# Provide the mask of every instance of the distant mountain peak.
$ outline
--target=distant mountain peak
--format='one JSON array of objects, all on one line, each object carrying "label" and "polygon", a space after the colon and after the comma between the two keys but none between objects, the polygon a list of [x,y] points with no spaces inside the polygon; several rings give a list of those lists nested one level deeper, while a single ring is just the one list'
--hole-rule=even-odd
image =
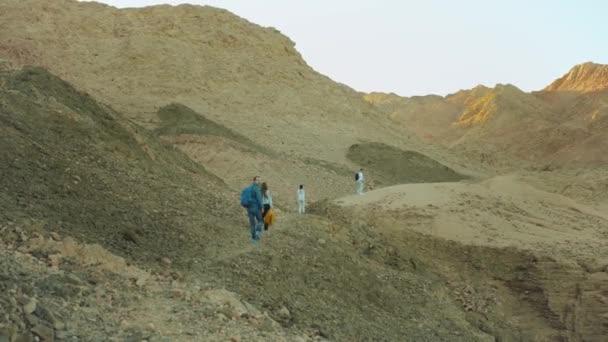
[{"label": "distant mountain peak", "polygon": [[570,71],[560,78],[555,81],[544,89],[546,91],[563,91],[586,92],[599,91],[608,89],[608,65],[604,64],[599,64],[591,62],[586,62],[586,63],[575,65]]}]

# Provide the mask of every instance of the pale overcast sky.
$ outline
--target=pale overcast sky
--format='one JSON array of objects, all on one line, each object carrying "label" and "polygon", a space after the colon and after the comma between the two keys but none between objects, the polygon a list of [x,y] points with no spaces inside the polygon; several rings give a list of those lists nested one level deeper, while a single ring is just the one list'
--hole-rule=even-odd
[{"label": "pale overcast sky", "polygon": [[304,1],[282,0],[104,0],[100,1],[118,7],[140,7],[158,4],[190,3],[224,8],[259,25],[275,27],[292,39],[308,64],[318,71],[359,91],[373,91],[394,92],[402,96],[433,94],[443,95],[482,84],[493,87],[496,83],[511,83],[526,91],[541,89],[575,65],[587,61],[608,64],[608,1],[598,0],[454,0],[308,0]]}]

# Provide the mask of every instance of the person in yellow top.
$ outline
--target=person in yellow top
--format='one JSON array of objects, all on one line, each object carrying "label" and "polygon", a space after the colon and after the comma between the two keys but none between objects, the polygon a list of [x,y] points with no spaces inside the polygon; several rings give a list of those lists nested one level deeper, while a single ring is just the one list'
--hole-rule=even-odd
[{"label": "person in yellow top", "polygon": [[269,226],[267,222],[266,216],[268,215],[271,210],[273,206],[272,197],[271,193],[266,182],[263,182],[261,186],[262,199],[263,209],[262,215],[264,220],[264,231],[268,231]]}]

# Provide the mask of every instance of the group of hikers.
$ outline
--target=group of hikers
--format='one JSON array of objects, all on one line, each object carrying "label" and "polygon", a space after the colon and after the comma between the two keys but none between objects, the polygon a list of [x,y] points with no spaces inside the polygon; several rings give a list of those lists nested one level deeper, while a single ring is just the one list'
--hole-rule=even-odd
[{"label": "group of hikers", "polygon": [[[246,208],[250,225],[251,242],[257,243],[260,239],[263,230],[267,232],[274,221],[274,216],[272,196],[269,188],[266,182],[262,182],[260,176],[254,176],[252,185],[244,189],[241,193],[241,205]],[[306,197],[304,187],[301,183],[297,189],[296,198],[297,206],[299,214],[304,214],[306,206]],[[364,183],[363,170],[362,168],[355,174],[356,190],[357,194],[362,195],[364,190]]]}]

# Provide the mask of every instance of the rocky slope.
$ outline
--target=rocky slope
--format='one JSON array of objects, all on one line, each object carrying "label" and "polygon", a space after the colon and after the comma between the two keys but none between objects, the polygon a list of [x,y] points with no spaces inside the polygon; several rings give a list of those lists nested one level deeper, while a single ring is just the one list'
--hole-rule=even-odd
[{"label": "rocky slope", "polygon": [[[290,40],[271,28],[263,28],[216,8],[182,5],[119,10],[105,5],[64,0],[46,2],[5,0],[0,7],[0,79],[0,299],[0,339],[178,341],[204,340],[471,341],[601,341],[605,335],[606,269],[605,215],[572,201],[499,178],[483,182],[463,176],[455,164],[473,174],[477,165],[460,158],[468,150],[493,173],[502,166],[524,168],[516,158],[542,160],[542,165],[526,169],[537,184],[568,195],[604,196],[608,177],[599,169],[574,169],[567,174],[548,161],[599,162],[603,148],[604,92],[547,91],[528,94],[512,86],[480,87],[444,98],[432,96],[407,99],[376,94],[365,97],[309,69]],[[277,191],[277,222],[256,246],[248,240],[247,221],[235,190],[249,182],[252,173],[262,173]],[[463,181],[454,183],[408,185],[330,201],[351,190],[353,167],[366,165],[369,184]],[[304,181],[314,202],[306,216],[289,213],[294,185]],[[443,147],[425,147],[403,133],[409,130]],[[40,66],[11,69],[27,63]]]},{"label": "rocky slope", "polygon": [[599,151],[608,146],[608,141],[602,131],[608,98],[607,86],[608,82],[607,65],[586,63],[574,67],[571,71],[540,92],[526,93],[511,85],[501,85],[491,88],[481,86],[468,90],[463,90],[445,97],[403,98],[393,95],[372,94],[364,96],[367,100],[386,113],[394,121],[400,124],[403,129],[412,132],[428,142],[450,147],[454,150],[472,151],[480,155],[492,155],[513,165],[521,165],[517,160],[538,163],[552,162],[558,165],[580,164],[585,165],[602,165],[606,160],[605,154]]},{"label": "rocky slope", "polygon": [[[162,340],[225,339],[240,337],[254,341],[277,340],[395,340],[407,335],[421,341],[448,339],[456,341],[488,341],[488,335],[464,319],[463,312],[435,270],[421,273],[408,266],[407,257],[400,257],[398,268],[369,258],[364,250],[378,241],[369,239],[367,228],[354,230],[349,241],[333,238],[334,231],[341,221],[317,215],[301,216],[276,208],[279,220],[269,233],[264,233],[260,245],[250,244],[245,213],[238,205],[237,196],[225,183],[162,139],[176,131],[184,130],[204,137],[217,134],[252,150],[260,146],[179,106],[164,107],[160,112],[161,119],[178,110],[178,123],[166,119],[159,130],[146,130],[40,67],[0,72],[0,163],[2,170],[0,203],[2,226],[0,276],[1,282],[0,338],[41,338],[47,340],[97,340],[102,336],[119,340]],[[442,165],[417,154],[409,167],[421,167],[421,172],[454,175]],[[221,292],[224,287],[235,293]]]},{"label": "rocky slope", "polygon": [[556,80],[544,89],[544,91],[576,92],[580,92],[584,93],[589,92],[607,90],[608,88],[608,65],[597,64],[592,62],[589,62],[577,65],[560,78]]},{"label": "rocky slope", "polygon": [[374,108],[361,99],[358,93],[319,74],[308,66],[294,47],[294,42],[273,28],[264,28],[217,8],[186,5],[174,6],[157,6],[138,9],[118,9],[101,4],[71,0],[56,0],[47,2],[7,0],[0,3],[0,56],[17,65],[33,64],[42,66],[144,125],[156,125],[156,109],[171,103],[180,103],[239,133],[260,144],[288,154],[331,161],[344,161],[344,151],[352,144],[361,140],[379,140],[386,143],[401,144],[402,135],[382,123]]}]

